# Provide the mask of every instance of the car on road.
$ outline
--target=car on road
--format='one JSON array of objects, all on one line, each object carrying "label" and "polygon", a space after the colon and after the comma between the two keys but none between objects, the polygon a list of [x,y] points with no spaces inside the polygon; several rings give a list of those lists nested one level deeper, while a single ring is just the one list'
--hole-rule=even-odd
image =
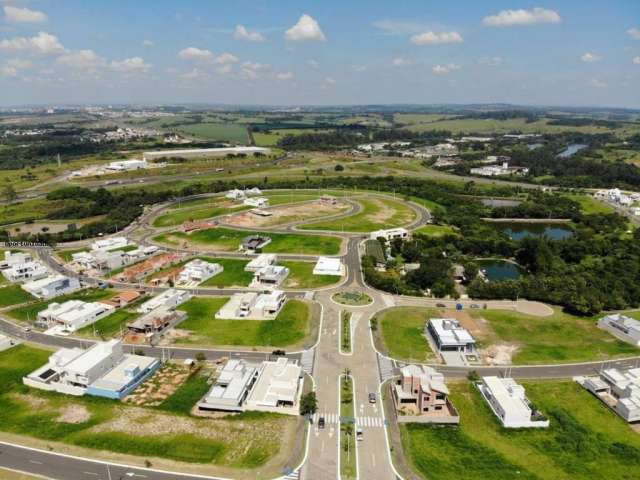
[{"label": "car on road", "polygon": [[325,427],[325,418],[322,416],[320,416],[318,422],[318,428],[320,429],[324,429]]},{"label": "car on road", "polygon": [[372,392],[368,394],[369,403],[371,404],[375,404],[376,402],[376,394]]},{"label": "car on road", "polygon": [[31,332],[32,329],[29,327],[24,327],[23,330],[26,333]]},{"label": "car on road", "polygon": [[446,305],[443,303],[438,303],[437,302],[436,307],[441,308],[446,308]]},{"label": "car on road", "polygon": [[357,428],[356,433],[356,437],[357,441],[362,441],[363,439],[363,432],[362,428]]},{"label": "car on road", "polygon": [[479,309],[481,308],[480,305],[476,304],[471,304],[470,308],[473,309]]}]

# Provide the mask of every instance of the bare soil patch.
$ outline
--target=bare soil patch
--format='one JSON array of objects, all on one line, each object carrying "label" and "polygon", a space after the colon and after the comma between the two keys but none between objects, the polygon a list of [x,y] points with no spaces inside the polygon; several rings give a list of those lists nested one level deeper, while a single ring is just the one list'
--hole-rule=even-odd
[{"label": "bare soil patch", "polygon": [[520,347],[513,344],[496,344],[488,347],[480,352],[484,363],[491,365],[508,365],[512,364],[512,357],[516,354]]},{"label": "bare soil patch", "polygon": [[318,200],[302,204],[290,205],[286,205],[270,208],[266,211],[271,212],[272,216],[260,216],[250,212],[244,212],[231,215],[225,218],[225,223],[232,226],[249,228],[258,227],[267,227],[311,219],[316,219],[327,216],[339,214],[347,209],[348,205],[343,202],[338,201],[334,206]]},{"label": "bare soil patch", "polygon": [[91,413],[82,405],[69,405],[62,410],[60,414],[56,419],[58,422],[70,424],[77,424],[86,422],[91,419]]},{"label": "bare soil patch", "polygon": [[139,386],[136,390],[126,397],[124,402],[139,406],[158,406],[175,392],[192,374],[196,373],[196,370],[188,366],[174,363],[166,363],[154,376]]},{"label": "bare soil patch", "polygon": [[463,328],[467,329],[476,339],[481,340],[488,338],[491,333],[490,327],[488,323],[484,318],[479,317],[473,318],[468,312],[455,310],[446,310],[443,316],[446,318],[454,318],[458,320]]}]

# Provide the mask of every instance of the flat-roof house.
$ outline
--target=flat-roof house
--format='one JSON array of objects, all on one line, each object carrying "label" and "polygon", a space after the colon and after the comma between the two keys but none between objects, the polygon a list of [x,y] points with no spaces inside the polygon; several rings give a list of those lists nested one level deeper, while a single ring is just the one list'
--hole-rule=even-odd
[{"label": "flat-roof house", "polygon": [[[449,391],[445,383],[443,375],[431,367],[416,365],[407,365],[401,369],[401,377],[392,388],[393,397],[396,409],[403,413],[397,417],[407,421],[427,421],[431,423],[459,423],[459,414],[448,399]],[[424,419],[409,418],[416,416],[429,417]]]},{"label": "flat-roof house", "polygon": [[183,321],[187,318],[187,314],[183,311],[171,309],[164,307],[160,307],[140,317],[127,325],[127,328],[132,332],[144,334],[155,333],[160,332],[170,327],[173,327]]},{"label": "flat-roof house", "polygon": [[197,405],[198,409],[204,411],[242,411],[244,403],[257,379],[259,374],[257,365],[250,364],[242,360],[230,359],[222,369],[215,383],[209,391]]},{"label": "flat-roof house", "polygon": [[611,314],[600,318],[598,322],[598,327],[607,331],[616,337],[626,342],[636,346],[640,346],[640,321],[631,318],[621,314]]},{"label": "flat-roof house", "polygon": [[207,262],[200,259],[194,259],[185,264],[178,276],[176,284],[181,285],[190,286],[197,285],[222,272],[223,268],[221,264]]},{"label": "flat-roof house", "polygon": [[245,194],[248,195],[261,195],[262,193],[261,189],[260,189],[257,187],[253,187],[249,189],[245,189]]},{"label": "flat-roof house", "polygon": [[598,376],[593,376],[582,378],[579,382],[585,388],[597,397],[624,419],[628,422],[635,422],[640,421],[640,368],[621,369],[613,368],[601,370]]},{"label": "flat-roof house", "polygon": [[38,298],[45,299],[49,299],[61,295],[68,294],[80,289],[81,287],[79,280],[73,277],[68,277],[59,274],[55,274],[44,278],[28,282],[22,285],[22,289]]},{"label": "flat-roof house", "polygon": [[160,367],[159,360],[152,357],[124,354],[121,340],[112,340],[107,342],[98,342],[86,350],[78,348],[63,348],[51,355],[47,364],[23,378],[23,383],[28,386],[41,389],[79,396],[86,394],[121,400]]},{"label": "flat-roof house", "polygon": [[44,265],[37,261],[28,261],[25,263],[15,263],[4,269],[2,271],[3,276],[10,282],[18,282],[41,279],[45,277],[50,273]]},{"label": "flat-roof house", "polygon": [[319,257],[317,262],[313,270],[313,275],[327,275],[340,276],[344,275],[344,266],[340,258],[332,257]]},{"label": "flat-roof house", "polygon": [[269,201],[267,198],[263,197],[252,197],[250,198],[246,198],[243,203],[243,204],[248,206],[261,208],[266,207],[269,205]]},{"label": "flat-roof house", "polygon": [[90,325],[103,317],[107,316],[116,309],[112,306],[98,302],[92,302],[90,303],[78,300],[69,300],[62,303],[55,302],[48,305],[48,307],[38,313],[38,321],[49,326],[60,325],[65,332],[74,332],[86,326]]},{"label": "flat-roof house", "polygon": [[453,318],[435,318],[428,320],[427,329],[430,335],[436,343],[439,351],[449,351],[472,352],[475,350],[475,340],[469,332],[460,325],[459,321]]},{"label": "flat-roof house", "polygon": [[255,272],[263,268],[268,266],[273,265],[277,262],[277,255],[273,254],[261,254],[254,258],[245,266],[244,271]]},{"label": "flat-roof house", "polygon": [[239,250],[244,252],[251,253],[260,252],[262,248],[271,243],[271,238],[266,236],[260,235],[250,235],[242,240]]},{"label": "flat-roof house", "polygon": [[100,239],[93,242],[91,246],[92,250],[100,250],[104,251],[120,249],[129,245],[129,240],[125,237],[107,237],[109,238]]},{"label": "flat-roof house", "polygon": [[190,299],[192,295],[186,290],[168,289],[140,305],[137,310],[140,313],[148,313],[155,309],[163,307],[168,308],[175,308]]},{"label": "flat-roof house", "polygon": [[372,232],[371,233],[369,238],[375,240],[379,238],[383,238],[388,241],[391,241],[395,239],[405,239],[409,238],[409,233],[406,229],[402,228],[394,228],[392,229],[380,230]]},{"label": "flat-roof house", "polygon": [[28,252],[12,252],[8,250],[4,252],[4,261],[0,264],[0,268],[6,268],[10,266],[28,263],[33,261],[33,256]]},{"label": "flat-roof house", "polygon": [[234,294],[224,306],[215,314],[215,318],[220,319],[237,319],[260,320],[266,320],[275,319],[278,314],[286,302],[286,296],[283,291],[276,290],[267,293],[247,292]]},{"label": "flat-roof house", "polygon": [[246,195],[244,191],[237,189],[231,189],[225,196],[225,198],[230,199],[237,200],[244,199]]},{"label": "flat-roof house", "polygon": [[289,274],[289,270],[287,267],[274,265],[270,265],[265,267],[264,267],[254,273],[254,277],[252,282],[252,286],[263,287],[276,287],[282,284]]},{"label": "flat-roof house", "polygon": [[549,427],[549,421],[538,412],[534,410],[525,393],[525,389],[511,378],[501,378],[493,376],[482,377],[482,382],[478,384],[478,388],[496,416],[505,428],[518,428]]}]

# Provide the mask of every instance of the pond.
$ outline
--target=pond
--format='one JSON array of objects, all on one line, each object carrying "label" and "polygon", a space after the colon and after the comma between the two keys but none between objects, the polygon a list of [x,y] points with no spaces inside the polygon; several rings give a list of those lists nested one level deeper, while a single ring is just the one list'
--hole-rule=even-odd
[{"label": "pond", "polygon": [[513,280],[517,279],[525,273],[524,268],[515,263],[504,260],[496,259],[484,259],[475,261],[478,265],[480,270],[484,275],[486,279],[490,281]]},{"label": "pond", "polygon": [[589,145],[583,144],[569,144],[566,149],[557,155],[560,158],[566,158],[570,157],[579,151],[587,147]]},{"label": "pond", "polygon": [[499,207],[514,207],[519,205],[523,202],[518,200],[502,199],[490,199],[484,198],[486,199],[481,199],[481,203],[486,206],[494,208]]},{"label": "pond", "polygon": [[545,236],[552,240],[562,240],[571,237],[573,233],[572,229],[567,224],[551,223],[541,223],[495,222],[494,226],[508,235],[512,239],[518,241],[527,237],[540,237]]}]

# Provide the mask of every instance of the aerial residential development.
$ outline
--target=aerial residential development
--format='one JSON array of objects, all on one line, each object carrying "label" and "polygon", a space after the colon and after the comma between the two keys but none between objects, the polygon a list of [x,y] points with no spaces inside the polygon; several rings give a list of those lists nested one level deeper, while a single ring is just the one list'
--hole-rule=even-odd
[{"label": "aerial residential development", "polygon": [[117,480],[547,480],[640,479],[640,4],[637,0],[532,2],[312,1],[174,2],[36,1],[3,0],[0,9],[0,480]]}]

